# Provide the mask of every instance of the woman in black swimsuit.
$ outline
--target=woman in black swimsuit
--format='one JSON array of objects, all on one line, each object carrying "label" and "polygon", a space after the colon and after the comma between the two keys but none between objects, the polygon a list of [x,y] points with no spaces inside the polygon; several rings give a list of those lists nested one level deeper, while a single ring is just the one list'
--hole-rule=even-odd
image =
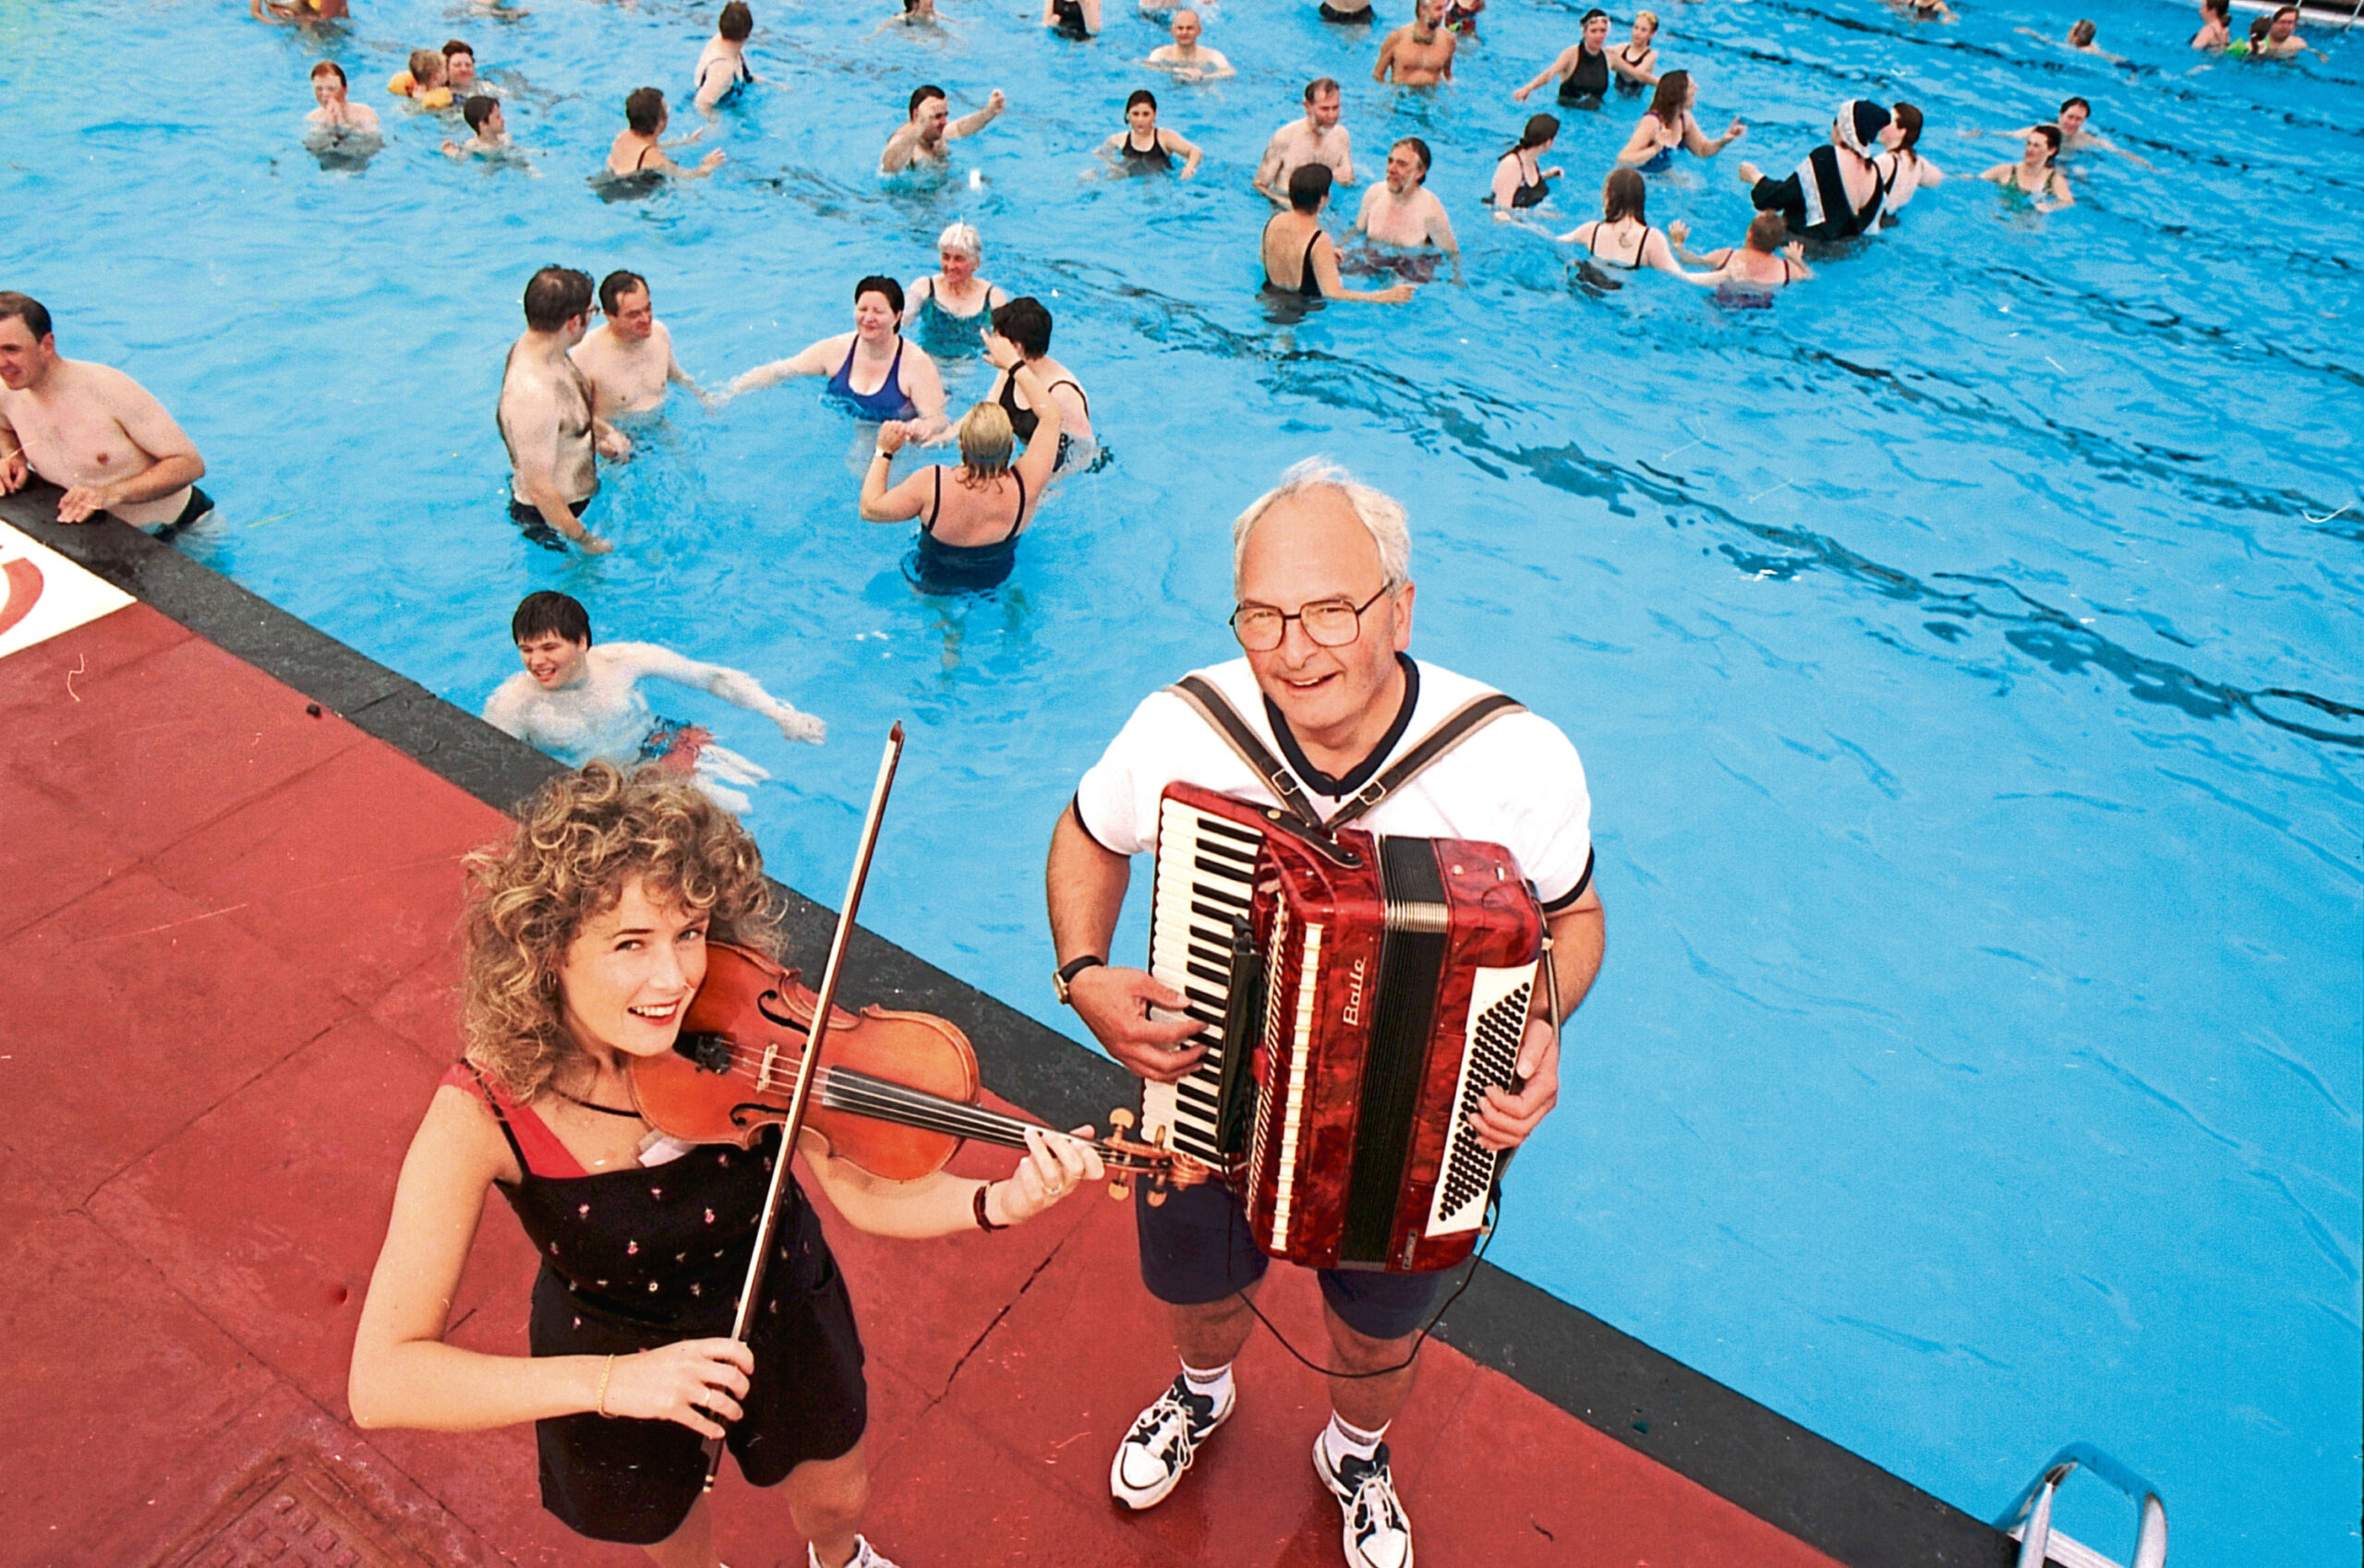
[{"label": "woman in black swimsuit", "polygon": [[1609,54],[1609,64],[1614,72],[1621,90],[1635,90],[1656,85],[1658,79],[1654,38],[1659,27],[1659,19],[1654,12],[1643,9],[1634,16],[1629,43]]},{"label": "woman in black swimsuit", "polygon": [[[753,1144],[684,1145],[654,1130],[634,1109],[629,1063],[672,1051],[714,939],[772,949],[778,920],[754,841],[690,781],[653,769],[631,776],[598,762],[544,785],[508,839],[470,856],[462,1019],[466,1055],[443,1077],[410,1148],[354,1342],[347,1399],[357,1425],[463,1431],[536,1423],[544,1506],[583,1536],[645,1547],[666,1568],[716,1564],[702,1440],[721,1439],[754,1485],[779,1486],[817,1563],[891,1568],[857,1533],[869,1490],[860,1442],[868,1417],[862,1354],[848,1293],[807,1194],[791,1179],[779,1218],[781,1246],[746,1343],[728,1338],[779,1144],[774,1128]],[[1097,1158],[1066,1140],[1034,1135],[1014,1177],[985,1185],[941,1174],[912,1184],[883,1184],[840,1160],[808,1128],[801,1149],[818,1189],[859,1229],[910,1237],[948,1234],[1029,1219],[1097,1171]],[[539,1255],[525,1357],[484,1353],[443,1341],[488,1191],[506,1199]]]},{"label": "woman in black swimsuit", "polygon": [[1490,197],[1497,220],[1508,220],[1514,211],[1540,205],[1550,195],[1549,180],[1563,175],[1561,166],[1542,167],[1541,158],[1551,150],[1561,126],[1558,118],[1549,114],[1537,114],[1527,121],[1518,143],[1502,156],[1493,174]]},{"label": "woman in black swimsuit", "polygon": [[974,404],[958,426],[959,467],[933,464],[887,488],[892,454],[903,445],[907,434],[899,425],[884,427],[860,496],[859,515],[870,522],[920,521],[920,531],[905,570],[915,585],[931,592],[976,592],[1000,585],[1014,566],[1017,537],[1038,508],[1052,474],[1060,443],[1060,412],[1046,388],[1007,339],[989,334],[985,352],[1031,405],[1025,412],[1031,429],[1023,454],[1013,458],[1019,437],[1003,403]]},{"label": "woman in black swimsuit", "polygon": [[1194,175],[1202,158],[1201,150],[1178,134],[1160,127],[1157,122],[1157,102],[1148,90],[1136,90],[1126,104],[1127,129],[1108,138],[1097,151],[1112,166],[1110,172],[1120,176],[1175,172],[1177,157],[1181,160],[1179,177],[1187,179]]},{"label": "woman in black swimsuit", "polygon": [[[1332,188],[1333,175],[1327,164],[1309,163],[1293,170],[1288,180],[1291,211],[1272,216],[1259,240],[1266,295],[1307,301],[1334,299],[1396,304],[1413,297],[1415,286],[1403,282],[1374,292],[1346,288],[1339,275],[1337,248],[1321,224],[1320,214]],[[1299,257],[1299,278],[1294,284],[1282,283],[1275,275],[1275,264],[1293,253]]]},{"label": "woman in black swimsuit", "polygon": [[1610,84],[1611,67],[1604,45],[1610,24],[1608,14],[1597,8],[1587,11],[1582,19],[1580,42],[1567,49],[1532,80],[1514,91],[1514,101],[1521,102],[1555,78],[1560,81],[1556,102],[1566,106],[1598,109]]},{"label": "woman in black swimsuit", "polygon": [[1041,23],[1059,36],[1084,42],[1099,32],[1101,26],[1101,0],[1046,0]]}]

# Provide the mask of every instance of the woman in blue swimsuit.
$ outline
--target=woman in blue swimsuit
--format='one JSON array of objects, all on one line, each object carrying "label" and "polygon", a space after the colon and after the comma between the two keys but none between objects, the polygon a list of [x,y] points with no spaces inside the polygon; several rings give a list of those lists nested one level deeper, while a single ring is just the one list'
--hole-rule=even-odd
[{"label": "woman in blue swimsuit", "polygon": [[1697,97],[1696,85],[1685,70],[1668,71],[1658,79],[1653,101],[1615,161],[1617,167],[1638,169],[1646,174],[1662,173],[1671,166],[1674,151],[1684,148],[1699,157],[1712,157],[1744,134],[1744,122],[1736,116],[1722,138],[1707,139],[1692,112]]},{"label": "woman in blue swimsuit", "polygon": [[932,440],[946,428],[945,393],[937,367],[924,350],[902,338],[899,329],[905,298],[900,285],[891,278],[874,275],[862,278],[855,287],[855,331],[818,340],[795,356],[751,369],[730,381],[726,395],[733,396],[796,376],[826,376],[825,397],[867,421],[904,423],[917,440]]}]

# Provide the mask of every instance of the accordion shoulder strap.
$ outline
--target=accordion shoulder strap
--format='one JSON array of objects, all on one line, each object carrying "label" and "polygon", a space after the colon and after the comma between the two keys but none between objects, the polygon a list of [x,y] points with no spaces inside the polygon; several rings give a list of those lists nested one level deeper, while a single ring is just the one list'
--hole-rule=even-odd
[{"label": "accordion shoulder strap", "polygon": [[1198,674],[1187,675],[1167,690],[1193,707],[1266,785],[1288,813],[1306,827],[1325,838],[1369,812],[1485,726],[1510,714],[1526,711],[1524,706],[1502,693],[1487,693],[1460,706],[1390,767],[1352,796],[1326,821],[1318,812],[1295,777],[1219,690]]}]

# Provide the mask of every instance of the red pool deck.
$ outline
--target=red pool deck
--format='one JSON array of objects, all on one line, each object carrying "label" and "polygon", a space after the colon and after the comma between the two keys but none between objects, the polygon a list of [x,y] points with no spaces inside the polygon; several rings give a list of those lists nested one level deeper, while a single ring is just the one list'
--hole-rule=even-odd
[{"label": "red pool deck", "polygon": [[[0,1564],[467,1563],[631,1564],[645,1556],[576,1538],[538,1509],[529,1429],[459,1435],[356,1429],[344,1398],[349,1346],[404,1150],[453,1046],[458,857],[501,829],[495,808],[140,601],[0,657],[0,918],[11,959],[0,972],[0,1069],[12,1112],[0,1137],[0,1340],[3,1344]],[[1242,1409],[1165,1506],[1131,1516],[1107,1498],[1108,1457],[1133,1413],[1169,1378],[1173,1357],[1136,1276],[1128,1213],[1095,1194],[1012,1233],[911,1244],[832,1230],[864,1329],[873,1393],[871,1539],[902,1564],[1327,1564],[1340,1562],[1338,1513],[1306,1457],[1327,1405],[1319,1381],[1260,1333],[1242,1362]],[[1832,1560],[1441,1343],[1429,1344],[1417,1393],[1392,1434],[1397,1473],[1425,1564],[1824,1565]],[[452,1317],[457,1343],[522,1355],[533,1257],[503,1205],[490,1203]],[[724,1559],[741,1568],[802,1562],[803,1542],[776,1494],[753,1491],[728,1468],[717,1500]],[[1321,1342],[1310,1280],[1278,1270],[1267,1307],[1301,1345]],[[962,1156],[985,1172],[1006,1156]]]}]

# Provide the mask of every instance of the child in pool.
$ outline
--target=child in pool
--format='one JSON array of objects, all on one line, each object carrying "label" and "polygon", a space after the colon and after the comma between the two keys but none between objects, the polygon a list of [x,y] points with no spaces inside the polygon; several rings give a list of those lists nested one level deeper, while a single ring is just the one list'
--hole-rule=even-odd
[{"label": "child in pool", "polygon": [[321,60],[311,68],[310,82],[319,107],[307,115],[307,123],[334,135],[378,136],[380,127],[377,113],[368,106],[349,102],[346,74],[335,62]]},{"label": "child in pool", "polygon": [[462,107],[463,119],[472,134],[465,142],[445,141],[440,148],[444,154],[452,158],[501,157],[514,150],[506,129],[505,116],[498,101],[488,96],[478,95],[468,98]]},{"label": "child in pool", "polygon": [[416,49],[410,54],[408,68],[394,75],[388,82],[389,92],[409,99],[417,107],[432,111],[447,110],[452,103],[452,94],[446,84],[446,68],[443,54],[432,49]]}]

